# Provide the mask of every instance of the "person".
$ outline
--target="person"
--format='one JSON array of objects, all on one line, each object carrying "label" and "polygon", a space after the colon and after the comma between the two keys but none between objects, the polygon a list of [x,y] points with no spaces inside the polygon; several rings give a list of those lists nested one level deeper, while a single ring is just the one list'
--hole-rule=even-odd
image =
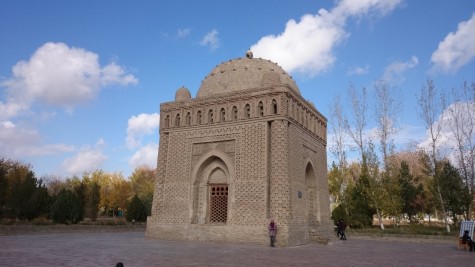
[{"label": "person", "polygon": [[275,240],[277,231],[277,226],[273,219],[271,220],[268,227],[269,234],[270,240],[270,247],[274,247]]},{"label": "person", "polygon": [[462,242],[464,242],[469,245],[469,250],[470,252],[475,251],[474,247],[475,245],[475,243],[471,238],[469,234],[469,231],[467,230],[465,230],[463,235],[462,238]]},{"label": "person", "polygon": [[340,219],[337,224],[337,234],[338,238],[342,240],[346,240],[345,230],[346,228],[346,223],[341,219]]},{"label": "person", "polygon": [[121,262],[117,262],[116,265],[116,267],[124,267],[124,264]]}]

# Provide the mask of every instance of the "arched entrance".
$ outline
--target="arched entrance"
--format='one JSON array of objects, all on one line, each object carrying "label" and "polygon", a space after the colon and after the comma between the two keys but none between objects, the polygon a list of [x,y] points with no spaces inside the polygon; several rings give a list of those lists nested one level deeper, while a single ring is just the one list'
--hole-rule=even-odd
[{"label": "arched entrance", "polygon": [[193,202],[192,223],[205,224],[224,224],[228,222],[229,216],[229,196],[230,172],[228,166],[222,158],[216,155],[212,155],[205,157],[199,162],[195,174],[195,182],[193,188]]}]

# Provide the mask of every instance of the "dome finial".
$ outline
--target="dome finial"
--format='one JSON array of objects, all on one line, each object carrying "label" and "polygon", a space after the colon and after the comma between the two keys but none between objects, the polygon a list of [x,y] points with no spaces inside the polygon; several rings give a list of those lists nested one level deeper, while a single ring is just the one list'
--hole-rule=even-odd
[{"label": "dome finial", "polygon": [[246,53],[246,57],[250,59],[254,58],[253,57],[253,54],[251,50],[249,49]]}]

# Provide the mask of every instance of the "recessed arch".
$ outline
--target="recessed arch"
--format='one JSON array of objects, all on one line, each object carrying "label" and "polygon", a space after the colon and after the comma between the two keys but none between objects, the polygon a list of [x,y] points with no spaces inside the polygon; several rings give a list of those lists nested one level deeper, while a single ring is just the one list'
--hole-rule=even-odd
[{"label": "recessed arch", "polygon": [[278,109],[277,107],[277,103],[276,99],[272,99],[271,106],[271,110],[272,114],[277,114]]},{"label": "recessed arch", "polygon": [[245,107],[245,118],[250,118],[251,116],[251,111],[250,104],[246,104]]},{"label": "recessed arch", "polygon": [[202,156],[195,166],[192,172],[193,184],[193,199],[191,207],[191,222],[200,224],[213,223],[227,223],[231,217],[229,205],[229,200],[233,196],[234,182],[233,184],[234,170],[234,166],[227,155],[217,150],[213,150]]},{"label": "recessed arch", "polygon": [[236,121],[238,118],[238,110],[236,106],[233,106],[232,109],[232,120]]},{"label": "recessed arch", "polygon": [[189,112],[188,111],[185,118],[185,122],[186,126],[190,126],[191,124],[191,113]]},{"label": "recessed arch", "polygon": [[180,114],[176,114],[175,119],[175,126],[178,127],[181,125],[181,119]]},{"label": "recessed arch", "polygon": [[264,116],[264,105],[262,101],[259,101],[258,106],[258,115],[260,116]]},{"label": "recessed arch", "polygon": [[317,224],[320,219],[320,209],[319,211],[320,204],[318,192],[317,187],[317,178],[315,169],[314,165],[310,159],[306,159],[304,167],[305,173],[305,183],[306,191],[307,199],[306,197],[307,203],[307,216],[309,224],[313,225]]},{"label": "recessed arch", "polygon": [[219,121],[221,122],[225,122],[226,120],[226,113],[225,108],[221,108],[220,113],[220,119]]}]

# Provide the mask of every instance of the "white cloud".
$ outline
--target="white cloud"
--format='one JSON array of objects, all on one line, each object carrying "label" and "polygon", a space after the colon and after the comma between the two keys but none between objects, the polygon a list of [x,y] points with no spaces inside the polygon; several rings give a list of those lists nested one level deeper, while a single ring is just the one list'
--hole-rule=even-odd
[{"label": "white cloud", "polygon": [[151,143],[141,148],[130,158],[129,163],[133,169],[134,169],[140,166],[146,166],[152,168],[156,168],[157,163],[158,149],[158,145],[154,143]]},{"label": "white cloud", "polygon": [[348,75],[360,75],[367,74],[369,70],[369,66],[367,65],[363,67],[360,66],[354,67],[349,68],[347,72]]},{"label": "white cloud", "polygon": [[183,38],[187,37],[190,33],[190,29],[186,28],[184,29],[179,29],[177,30],[177,34],[176,34],[178,38]]},{"label": "white cloud", "polygon": [[14,128],[15,126],[15,124],[13,122],[9,121],[4,121],[3,123],[2,121],[2,126],[6,128]]},{"label": "white cloud", "polygon": [[471,61],[475,56],[475,14],[474,12],[469,20],[459,23],[458,27],[456,32],[451,32],[446,36],[444,40],[440,42],[436,51],[432,53],[431,59],[433,66],[432,71],[441,71],[447,73],[454,72]]},{"label": "white cloud", "polygon": [[403,73],[417,66],[419,62],[418,58],[416,56],[412,56],[408,61],[404,62],[397,61],[393,62],[386,67],[384,71],[382,79],[387,82],[395,84],[402,83],[404,80]]},{"label": "white cloud", "polygon": [[124,86],[128,85],[129,84],[136,84],[139,82],[138,81],[134,76],[130,74],[126,74],[125,70],[114,62],[112,62],[103,68],[101,71],[102,76],[101,77],[101,84],[104,86],[108,86],[114,84],[118,84]]},{"label": "white cloud", "polygon": [[209,47],[210,51],[213,51],[220,47],[220,40],[218,36],[218,31],[214,29],[212,31],[207,33],[202,39],[200,42],[200,45],[203,46],[207,46]]},{"label": "white cloud", "polygon": [[65,159],[62,164],[62,168],[69,174],[74,175],[78,175],[87,172],[93,171],[100,168],[102,164],[107,158],[103,153],[101,149],[96,147],[97,148],[86,148],[82,150],[74,156],[70,158]]},{"label": "white cloud", "polygon": [[43,156],[72,151],[74,147],[67,145],[59,143],[43,145],[40,135],[36,130],[23,125],[17,125],[10,121],[5,121],[0,123],[0,155],[8,158],[17,159],[27,156]]},{"label": "white cloud", "polygon": [[160,115],[157,113],[149,114],[143,113],[136,116],[132,116],[128,121],[127,133],[126,142],[128,148],[130,149],[138,147],[141,145],[141,140],[144,135],[149,135],[154,133],[158,129],[160,121]]},{"label": "white cloud", "polygon": [[374,15],[379,16],[386,15],[396,8],[401,2],[401,0],[366,0],[360,1],[344,0],[337,2],[336,6],[331,10],[320,9],[316,15],[309,14],[303,15],[299,22],[292,19],[288,21],[283,32],[278,35],[270,35],[262,37],[257,43],[251,46],[254,56],[269,59],[274,61],[281,65],[284,69],[290,72],[295,71],[313,76],[323,72],[332,67],[335,61],[334,48],[350,35],[345,31],[345,23],[349,18]]},{"label": "white cloud", "polygon": [[38,101],[55,106],[59,106],[70,109],[79,104],[93,99],[104,86],[115,84],[123,85],[134,84],[138,82],[134,76],[126,73],[124,69],[113,62],[102,68],[99,64],[98,55],[92,52],[79,48],[69,47],[63,43],[46,43],[37,49],[28,61],[20,61],[13,68],[13,77],[4,81],[0,85],[6,87],[8,98],[6,102],[0,102],[0,112],[3,118],[11,118],[28,109],[33,102]]},{"label": "white cloud", "polygon": [[[456,103],[453,103],[448,106],[437,119],[434,125],[434,130],[440,125],[441,129],[440,134],[437,141],[437,149],[441,154],[442,157],[448,157],[454,163],[458,157],[458,152],[454,149],[458,147],[457,146],[457,141],[452,130],[450,126],[449,120],[453,120],[453,116],[451,114],[450,109],[454,109],[457,110],[456,115],[457,113],[459,123],[469,121],[468,116],[475,114],[475,103],[471,102],[460,102]],[[429,131],[425,129],[425,134],[417,146],[423,149],[430,150],[431,148],[432,139]],[[471,125],[466,125],[462,124],[458,130],[468,134]],[[472,141],[475,139],[475,133],[470,131],[471,136],[470,137]]]}]

